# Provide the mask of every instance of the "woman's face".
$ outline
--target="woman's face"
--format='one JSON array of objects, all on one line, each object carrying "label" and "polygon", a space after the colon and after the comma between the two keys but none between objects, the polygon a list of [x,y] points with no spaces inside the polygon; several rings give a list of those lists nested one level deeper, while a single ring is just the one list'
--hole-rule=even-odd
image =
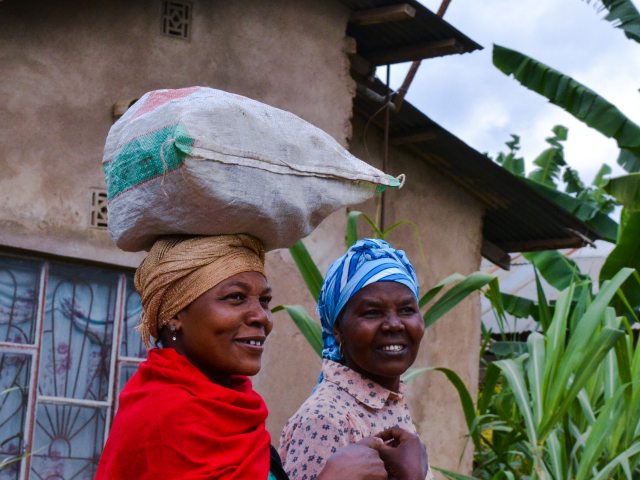
[{"label": "woman's face", "polygon": [[424,325],[415,296],[408,287],[396,282],[378,282],[369,285],[357,292],[348,302],[341,317],[334,328],[334,334],[343,351],[345,365],[375,381],[384,387],[394,391],[398,391],[400,376],[414,363],[424,331]]},{"label": "woman's face", "polygon": [[169,341],[169,345],[187,357],[191,362],[216,383],[228,384],[231,375],[255,375],[260,369],[265,340],[271,331],[273,324],[269,304],[271,297],[271,289],[265,277],[257,272],[243,272],[230,277],[207,291],[174,317],[170,322],[176,329],[176,341]]}]

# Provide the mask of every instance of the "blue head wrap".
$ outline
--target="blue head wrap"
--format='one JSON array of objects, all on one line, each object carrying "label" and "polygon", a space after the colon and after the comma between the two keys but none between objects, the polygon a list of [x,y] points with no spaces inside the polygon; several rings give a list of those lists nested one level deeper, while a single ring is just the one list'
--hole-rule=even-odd
[{"label": "blue head wrap", "polygon": [[333,333],[333,327],[339,315],[349,300],[360,290],[370,284],[383,281],[396,282],[407,286],[419,299],[419,290],[417,278],[410,262],[404,251],[394,249],[387,241],[376,239],[363,239],[358,241],[341,257],[332,264],[325,277],[318,301],[318,311],[322,325],[323,350],[321,357],[335,361],[343,360]]}]

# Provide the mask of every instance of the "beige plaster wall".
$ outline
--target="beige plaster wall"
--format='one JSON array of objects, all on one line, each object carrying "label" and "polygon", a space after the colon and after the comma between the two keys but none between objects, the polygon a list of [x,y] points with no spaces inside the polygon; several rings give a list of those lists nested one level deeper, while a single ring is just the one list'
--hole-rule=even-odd
[{"label": "beige plaster wall", "polygon": [[230,2],[194,0],[191,41],[161,35],[161,0],[65,1],[8,0],[0,3],[0,119],[0,244],[122,265],[136,265],[140,257],[116,251],[106,232],[89,228],[91,187],[104,187],[100,164],[104,140],[112,122],[112,105],[119,100],[135,98],[151,89],[206,85],[242,94],[293,112],[324,129],[345,145],[350,132],[351,98],[355,87],[348,73],[349,63],[343,49],[348,10],[338,1],[291,0]]},{"label": "beige plaster wall", "polygon": [[[391,148],[388,171],[393,176],[404,172],[407,177],[403,189],[385,193],[385,223],[387,227],[400,220],[410,220],[418,226],[420,241],[416,238],[414,230],[407,226],[398,227],[388,238],[391,243],[407,252],[415,267],[423,293],[453,272],[468,274],[479,269],[481,254],[483,206],[474,198],[421,160],[400,149]],[[461,472],[471,473],[472,452],[468,448],[460,464],[459,460],[465,446],[467,429],[456,391],[441,373],[430,372],[414,380],[409,387],[409,398],[412,415],[421,436],[427,445],[431,464]],[[480,321],[480,294],[474,294],[428,329],[423,340],[419,357],[414,367],[447,367],[457,372],[474,395],[477,389],[479,357]],[[378,131],[370,127],[367,133],[367,151],[363,145],[362,136],[363,120],[357,117],[354,122],[354,136],[350,150],[375,165],[381,165],[381,139]],[[374,201],[361,207],[371,215],[375,214]]]}]

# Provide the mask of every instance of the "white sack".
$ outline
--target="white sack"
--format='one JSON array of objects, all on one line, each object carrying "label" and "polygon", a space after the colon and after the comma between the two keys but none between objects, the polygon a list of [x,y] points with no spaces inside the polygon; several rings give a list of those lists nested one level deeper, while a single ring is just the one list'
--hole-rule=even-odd
[{"label": "white sack", "polygon": [[194,87],[176,90],[160,90],[147,93],[128,110],[111,128],[106,141],[103,163],[108,193],[108,224],[110,233],[119,248],[128,251],[148,250],[158,236],[170,234],[207,234],[248,233],[262,240],[268,250],[287,247],[308,234],[327,216],[340,207],[361,202],[372,196],[376,189],[400,185],[398,180],[359,160],[342,147],[328,134],[293,114],[238,95],[203,87]]}]

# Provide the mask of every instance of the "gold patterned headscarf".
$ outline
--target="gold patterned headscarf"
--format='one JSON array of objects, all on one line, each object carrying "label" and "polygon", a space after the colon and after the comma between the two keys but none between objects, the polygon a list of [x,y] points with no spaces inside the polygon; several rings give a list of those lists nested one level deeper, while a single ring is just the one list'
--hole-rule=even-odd
[{"label": "gold patterned headscarf", "polygon": [[264,274],[264,247],[260,241],[246,234],[229,235],[189,237],[168,237],[157,240],[136,271],[135,276],[135,286],[141,298],[143,311],[140,324],[138,328],[146,347],[150,346],[150,336],[157,339],[160,329],[167,324],[169,320],[204,293],[229,277],[242,272],[254,271]]}]

